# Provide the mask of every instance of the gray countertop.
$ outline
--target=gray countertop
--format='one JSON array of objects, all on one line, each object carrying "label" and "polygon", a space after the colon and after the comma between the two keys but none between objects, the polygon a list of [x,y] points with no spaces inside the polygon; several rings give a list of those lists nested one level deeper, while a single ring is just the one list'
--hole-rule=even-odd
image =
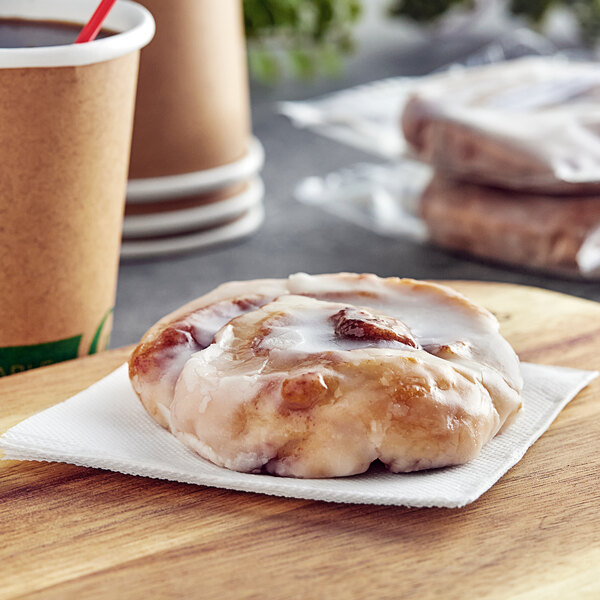
[{"label": "gray countertop", "polygon": [[197,253],[149,261],[125,262],[121,265],[111,348],[133,343],[160,317],[188,301],[229,280],[265,277],[284,277],[293,272],[321,273],[342,271],[373,272],[383,276],[403,276],[431,279],[464,279],[509,282],[542,287],[600,301],[600,283],[563,280],[499,267],[459,258],[435,249],[410,242],[382,237],[317,210],[297,203],[292,197],[293,186],[303,177],[323,174],[360,161],[375,161],[373,157],[308,132],[296,129],[284,118],[276,114],[274,105],[278,100],[307,98],[338,89],[394,75],[425,73],[473,49],[478,42],[470,41],[435,46],[374,48],[354,59],[341,79],[310,84],[287,83],[272,91],[256,86],[253,90],[254,133],[261,139],[266,151],[266,161],[263,176],[266,186],[266,222],[259,232],[244,242]]}]

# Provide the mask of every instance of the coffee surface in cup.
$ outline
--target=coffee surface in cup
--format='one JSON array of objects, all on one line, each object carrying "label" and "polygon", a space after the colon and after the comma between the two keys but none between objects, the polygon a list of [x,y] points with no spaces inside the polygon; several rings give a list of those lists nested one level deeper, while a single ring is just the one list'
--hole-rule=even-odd
[{"label": "coffee surface in cup", "polygon": [[[78,24],[55,21],[42,21],[6,18],[0,18],[0,48],[16,48],[41,47],[73,44],[83,26]],[[99,33],[98,38],[108,37],[115,34],[111,31],[103,30]]]}]

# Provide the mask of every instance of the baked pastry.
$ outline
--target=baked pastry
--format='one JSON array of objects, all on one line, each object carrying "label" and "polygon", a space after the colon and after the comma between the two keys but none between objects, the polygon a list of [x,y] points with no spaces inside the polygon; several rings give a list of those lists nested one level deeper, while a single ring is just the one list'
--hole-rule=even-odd
[{"label": "baked pastry", "polygon": [[479,67],[451,70],[445,73],[427,77],[416,88],[407,101],[401,118],[404,135],[418,158],[457,178],[507,188],[556,194],[598,193],[600,188],[600,73],[596,63],[573,63],[560,58],[532,57]]},{"label": "baked pastry", "polygon": [[437,174],[422,195],[420,206],[421,215],[426,223],[431,240],[442,247],[478,257],[511,264],[546,269],[573,275],[581,272],[583,265],[579,264],[581,250],[588,236],[600,227],[600,197],[578,196],[570,198],[514,192],[455,181]]},{"label": "baked pastry", "polygon": [[447,287],[413,280],[344,273],[316,276],[297,274],[285,279],[227,283],[155,324],[135,349],[129,363],[131,381],[144,406],[155,419],[204,458],[229,469],[307,478],[345,476],[364,472],[377,458],[393,472],[406,472],[465,463],[478,455],[483,445],[511,421],[520,408],[521,379],[518,358],[499,333],[497,320],[487,311]]}]

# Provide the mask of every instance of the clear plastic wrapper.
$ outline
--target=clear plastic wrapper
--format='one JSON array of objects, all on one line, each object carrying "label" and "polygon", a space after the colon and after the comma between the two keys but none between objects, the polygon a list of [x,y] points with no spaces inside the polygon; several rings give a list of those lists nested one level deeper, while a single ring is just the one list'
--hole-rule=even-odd
[{"label": "clear plastic wrapper", "polygon": [[517,60],[467,69],[458,69],[425,78],[413,88],[404,107],[401,119],[403,132],[416,157],[455,177],[516,190],[555,194],[600,193],[600,69],[596,63],[571,61],[561,57],[527,57]]},{"label": "clear plastic wrapper", "polygon": [[489,261],[566,277],[600,280],[600,197],[581,196],[568,198],[537,194],[516,193],[470,184],[457,183],[438,175],[434,177],[431,168],[417,162],[403,161],[384,165],[360,164],[320,177],[309,177],[296,185],[295,196],[302,203],[319,208],[382,235],[410,239],[418,243],[431,243],[458,253]]},{"label": "clear plastic wrapper", "polygon": [[[428,77],[392,77],[336,92],[311,100],[279,103],[279,111],[290,119],[298,128],[307,128],[317,133],[365,151],[384,159],[398,159],[410,157],[411,153],[400,127],[401,116],[406,103],[419,84]],[[513,31],[510,36],[487,45],[475,53],[466,57],[462,63],[445,66],[438,72],[455,71],[470,67],[493,64],[503,61],[529,56],[542,56],[553,55],[557,49],[546,39],[526,29]]]},{"label": "clear plastic wrapper", "polygon": [[[279,108],[296,124],[392,161],[377,165],[360,164],[323,177],[309,177],[297,186],[296,197],[304,203],[314,205],[383,235],[408,238],[423,243],[434,243],[449,250],[482,259],[568,277],[600,279],[600,102],[600,67],[557,54],[550,43],[528,31],[520,31],[507,40],[492,44],[466,59],[463,65],[453,65],[438,73],[421,78],[392,78],[305,102],[285,103]],[[399,124],[408,104],[421,92],[423,98],[414,109],[419,119],[429,118],[429,129],[417,122],[417,134],[408,143]],[[484,73],[464,85],[464,79],[479,71]],[[471,181],[454,185],[451,178]],[[452,93],[442,92],[449,80]],[[501,190],[478,184],[492,184]]]},{"label": "clear plastic wrapper", "polygon": [[531,55],[503,62],[498,62],[524,53],[527,47],[523,46],[520,53],[497,44],[467,59],[464,65],[452,65],[442,72],[420,78],[398,77],[375,82],[312,101],[281,103],[280,110],[296,124],[387,159],[416,158],[452,175],[472,181],[514,189],[557,194],[600,193],[600,67],[597,63],[571,59],[562,54],[551,56]]}]

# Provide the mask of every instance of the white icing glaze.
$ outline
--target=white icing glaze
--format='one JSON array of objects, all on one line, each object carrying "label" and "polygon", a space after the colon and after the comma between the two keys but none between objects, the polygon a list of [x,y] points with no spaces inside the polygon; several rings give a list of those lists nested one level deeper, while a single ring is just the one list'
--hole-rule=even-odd
[{"label": "white icing glaze", "polygon": [[[139,375],[132,358],[132,380],[147,409],[204,458],[228,468],[248,472],[264,470],[284,476],[319,477],[361,473],[378,457],[393,471],[406,471],[462,463],[474,457],[480,449],[518,411],[521,382],[517,358],[507,342],[499,335],[497,322],[492,315],[446,287],[412,281],[345,274],[317,276],[298,274],[286,280],[226,284],[184,310],[202,311],[182,322],[201,328],[203,345],[215,334],[208,346],[194,353],[182,349],[183,360],[175,347],[164,374]],[[202,310],[213,302],[230,301],[233,290],[240,298],[261,296],[249,310],[223,324],[227,311]],[[162,328],[183,318],[184,308],[156,326]],[[343,328],[335,318],[341,314],[349,316]],[[146,335],[151,341],[159,329]]]},{"label": "white icing glaze", "polygon": [[334,307],[327,303],[296,295],[285,295],[275,301],[275,310],[285,311],[286,319],[271,326],[269,334],[257,347],[278,354],[284,353],[297,355],[306,354],[317,354],[334,351],[348,351],[366,347],[381,348],[408,348],[405,344],[395,341],[380,340],[376,341],[368,340],[342,338],[335,336],[330,318],[339,310],[345,308],[347,304],[340,304]]}]

